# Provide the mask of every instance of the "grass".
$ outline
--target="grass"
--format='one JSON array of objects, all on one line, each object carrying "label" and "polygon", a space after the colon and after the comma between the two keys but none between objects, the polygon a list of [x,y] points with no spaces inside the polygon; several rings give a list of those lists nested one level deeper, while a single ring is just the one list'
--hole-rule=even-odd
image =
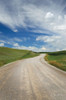
[{"label": "grass", "polygon": [[49,53],[45,56],[45,60],[49,62],[47,63],[49,63],[54,66],[56,66],[56,67],[61,69],[65,71],[66,71],[66,51],[60,51],[58,52],[53,52]]},{"label": "grass", "polygon": [[[5,47],[0,47],[0,66],[4,66],[3,65],[17,60],[24,59],[37,56],[40,54],[42,54],[42,52],[38,53],[27,50],[23,50],[13,49]],[[66,71],[66,51],[61,51],[57,52],[50,52],[49,54],[49,51],[45,57],[45,60],[49,62],[47,63],[51,63],[50,64],[55,66],[65,71]],[[44,51],[43,53],[45,53]]]},{"label": "grass", "polygon": [[0,47],[0,66],[4,66],[3,65],[17,60],[24,59],[37,56],[40,54],[38,53],[37,53],[27,50],[23,50],[13,49],[5,47]]}]

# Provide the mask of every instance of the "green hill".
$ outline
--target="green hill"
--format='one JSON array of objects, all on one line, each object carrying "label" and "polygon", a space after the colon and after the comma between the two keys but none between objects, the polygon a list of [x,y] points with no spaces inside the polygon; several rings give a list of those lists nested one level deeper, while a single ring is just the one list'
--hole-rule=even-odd
[{"label": "green hill", "polygon": [[49,61],[47,62],[50,63],[52,65],[53,65],[65,71],[66,71],[66,51],[59,51],[57,52],[52,52],[48,53],[45,57],[45,60]]},{"label": "green hill", "polygon": [[[38,53],[27,50],[21,50],[15,49],[4,47],[0,47],[0,66],[4,66],[3,65],[17,60],[24,59],[37,56],[42,53],[46,53],[44,52]],[[58,52],[47,52],[47,55],[45,56],[45,60],[49,61],[47,62],[49,63],[65,71],[66,71],[66,51],[60,51]]]},{"label": "green hill", "polygon": [[13,49],[5,47],[0,47],[0,66],[1,66],[10,62],[18,60],[32,57],[40,55],[38,54],[40,53],[36,53],[28,50],[23,50]]}]

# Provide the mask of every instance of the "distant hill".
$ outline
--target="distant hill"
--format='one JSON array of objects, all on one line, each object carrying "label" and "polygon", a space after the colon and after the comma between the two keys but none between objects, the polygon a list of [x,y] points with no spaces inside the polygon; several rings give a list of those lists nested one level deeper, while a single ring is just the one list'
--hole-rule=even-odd
[{"label": "distant hill", "polygon": [[28,50],[21,50],[15,49],[4,47],[0,47],[0,66],[1,66],[10,62],[18,60],[32,57],[40,55],[38,54],[40,53],[36,53]]},{"label": "distant hill", "polygon": [[62,51],[60,51],[54,52],[48,52],[49,55],[61,55],[65,54],[66,56],[66,50]]}]

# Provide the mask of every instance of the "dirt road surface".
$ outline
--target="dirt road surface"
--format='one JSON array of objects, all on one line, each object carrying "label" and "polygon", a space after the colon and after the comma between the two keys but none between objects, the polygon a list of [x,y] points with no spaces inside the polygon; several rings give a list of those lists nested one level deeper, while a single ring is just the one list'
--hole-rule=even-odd
[{"label": "dirt road surface", "polygon": [[12,63],[0,68],[0,100],[66,100],[66,73],[48,64],[44,60],[44,56],[46,55],[41,55],[36,57],[23,60],[20,60]]}]

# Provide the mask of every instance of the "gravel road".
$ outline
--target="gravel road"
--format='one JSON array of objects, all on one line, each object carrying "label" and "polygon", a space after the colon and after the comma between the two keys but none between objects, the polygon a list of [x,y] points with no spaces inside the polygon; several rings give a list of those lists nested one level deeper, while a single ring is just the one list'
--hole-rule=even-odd
[{"label": "gravel road", "polygon": [[66,100],[66,72],[61,71],[58,69],[50,65],[45,61],[44,60],[44,56],[45,56],[43,53],[42,55],[32,58],[16,61],[7,65],[4,66],[0,68],[0,100]]}]

